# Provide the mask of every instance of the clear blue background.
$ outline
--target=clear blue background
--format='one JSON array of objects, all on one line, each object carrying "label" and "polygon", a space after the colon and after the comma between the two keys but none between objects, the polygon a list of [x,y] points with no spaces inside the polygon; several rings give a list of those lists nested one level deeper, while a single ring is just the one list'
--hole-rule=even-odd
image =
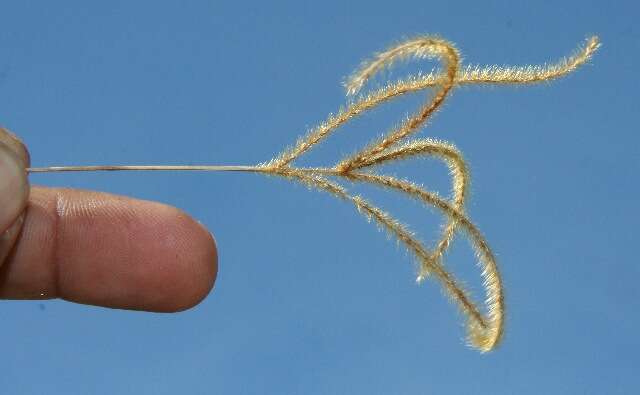
[{"label": "clear blue background", "polygon": [[[0,122],[21,136],[30,149],[34,166],[96,164],[251,164],[266,160],[345,102],[340,81],[373,52],[415,34],[436,33],[457,43],[467,64],[539,64],[568,54],[590,34],[599,34],[604,44],[591,64],[563,80],[531,87],[459,87],[423,134],[452,141],[466,154],[474,176],[469,211],[498,255],[505,283],[508,309],[506,336],[500,349],[484,356],[465,346],[462,319],[433,280],[417,286],[411,257],[358,215],[351,205],[284,180],[247,174],[126,173],[33,175],[32,183],[95,189],[165,202],[185,210],[213,230],[220,250],[220,273],[213,293],[196,309],[173,315],[109,310],[57,301],[3,301],[0,310],[0,392],[4,394],[250,394],[254,393],[355,394],[472,393],[511,394],[637,394],[640,345],[637,234],[639,214],[637,106],[640,36],[637,26],[639,7],[632,1],[511,2],[507,1],[324,1],[314,2],[4,1],[0,6]],[[394,125],[422,100],[423,93],[384,106],[347,126],[299,164],[329,165]],[[366,195],[410,224],[429,244],[437,238],[441,217],[404,198],[358,186],[352,190]],[[447,194],[449,183],[444,165],[434,161],[416,161],[384,169]],[[446,262],[481,298],[480,276],[466,240],[458,238]],[[399,67],[381,78],[379,83],[432,65],[422,63]]]}]

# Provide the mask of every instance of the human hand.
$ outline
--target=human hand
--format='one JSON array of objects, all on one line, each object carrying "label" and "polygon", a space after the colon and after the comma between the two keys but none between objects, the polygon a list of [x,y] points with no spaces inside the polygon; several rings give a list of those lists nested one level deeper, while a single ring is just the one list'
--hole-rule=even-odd
[{"label": "human hand", "polygon": [[6,129],[0,128],[0,299],[43,299],[60,298],[79,303],[116,308],[164,312],[174,312],[190,308],[200,302],[212,288],[217,274],[217,252],[214,238],[204,227],[180,210],[163,204],[90,191],[29,186],[26,169],[29,165],[29,154],[23,143]]}]

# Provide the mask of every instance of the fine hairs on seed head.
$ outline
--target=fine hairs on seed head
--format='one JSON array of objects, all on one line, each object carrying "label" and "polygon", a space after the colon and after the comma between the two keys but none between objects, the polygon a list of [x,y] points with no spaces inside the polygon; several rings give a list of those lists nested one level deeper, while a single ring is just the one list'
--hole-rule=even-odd
[{"label": "fine hairs on seed head", "polygon": [[[73,166],[29,168],[28,172],[148,170],[185,170],[253,172],[279,176],[328,193],[342,200],[352,203],[359,212],[395,237],[416,257],[418,264],[418,283],[431,276],[440,282],[446,295],[455,303],[466,318],[469,344],[482,352],[490,351],[498,345],[503,335],[505,307],[502,282],[494,254],[479,229],[471,222],[464,209],[470,177],[465,161],[459,150],[451,143],[429,138],[410,139],[442,105],[455,86],[474,84],[532,84],[555,79],[568,74],[587,62],[600,45],[598,38],[592,37],[572,55],[553,64],[538,66],[500,67],[461,66],[460,53],[451,42],[432,36],[422,36],[403,42],[375,55],[373,59],[364,63],[345,83],[348,96],[356,95],[368,80],[381,71],[399,61],[413,58],[439,59],[442,67],[425,75],[410,76],[358,97],[310,131],[293,146],[266,162],[252,166],[205,165],[201,166]],[[381,138],[330,167],[305,168],[292,166],[293,162],[347,122],[384,102],[408,93],[431,88],[433,92],[416,112]],[[440,211],[447,219],[439,241],[429,249],[403,224],[389,214],[358,195],[350,194],[346,188],[332,179],[340,179],[355,183],[368,183],[402,193]],[[441,160],[448,166],[452,179],[452,197],[446,199],[409,181],[381,174],[373,170],[379,165],[416,157],[434,157]],[[483,313],[460,283],[444,266],[442,259],[457,231],[465,234],[477,255],[485,290],[485,313]]]}]

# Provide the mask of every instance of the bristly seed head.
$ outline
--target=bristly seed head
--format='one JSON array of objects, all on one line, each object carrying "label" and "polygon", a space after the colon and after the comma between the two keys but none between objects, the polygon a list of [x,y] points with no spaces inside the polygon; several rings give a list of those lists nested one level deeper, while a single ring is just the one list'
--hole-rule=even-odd
[{"label": "bristly seed head", "polygon": [[[421,37],[401,43],[377,54],[372,61],[366,62],[345,84],[348,95],[354,95],[376,74],[400,60],[430,58],[442,60],[442,70],[424,75],[420,74],[392,83],[350,102],[298,141],[293,148],[286,150],[267,162],[254,166],[84,166],[29,168],[29,172],[118,170],[188,170],[257,172],[268,175],[275,175],[300,182],[309,187],[323,190],[341,199],[352,203],[361,214],[392,235],[417,257],[420,263],[417,283],[429,276],[439,279],[447,296],[454,301],[466,317],[469,343],[483,353],[495,348],[501,340],[504,329],[504,296],[502,283],[495,257],[483,235],[467,216],[464,209],[470,179],[470,175],[461,153],[452,144],[432,139],[404,140],[420,130],[431,116],[439,109],[455,86],[467,84],[529,84],[552,80],[568,74],[587,62],[601,44],[595,35],[575,54],[552,65],[511,67],[486,66],[461,66],[460,55],[453,44],[437,37]],[[296,168],[290,166],[295,160],[350,120],[380,104],[407,93],[435,87],[435,92],[415,114],[385,136],[330,168]],[[352,195],[341,185],[329,180],[328,176],[339,177],[354,182],[368,183],[400,192],[430,207],[440,210],[448,221],[442,232],[441,239],[432,250],[427,249],[406,226],[384,211],[359,196]],[[374,173],[371,169],[382,164],[419,156],[428,156],[438,158],[446,163],[452,176],[452,198],[447,200],[408,181]],[[485,304],[488,311],[484,315],[453,275],[444,269],[442,259],[458,229],[466,234],[477,255],[486,293]]]}]

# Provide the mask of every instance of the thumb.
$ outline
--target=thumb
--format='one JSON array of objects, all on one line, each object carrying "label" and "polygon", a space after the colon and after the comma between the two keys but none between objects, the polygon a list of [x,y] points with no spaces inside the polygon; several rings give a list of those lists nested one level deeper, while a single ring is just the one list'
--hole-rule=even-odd
[{"label": "thumb", "polygon": [[22,220],[21,215],[26,207],[29,191],[26,168],[29,164],[29,157],[26,149],[19,139],[5,129],[0,127],[0,265],[14,243],[21,226]]}]

